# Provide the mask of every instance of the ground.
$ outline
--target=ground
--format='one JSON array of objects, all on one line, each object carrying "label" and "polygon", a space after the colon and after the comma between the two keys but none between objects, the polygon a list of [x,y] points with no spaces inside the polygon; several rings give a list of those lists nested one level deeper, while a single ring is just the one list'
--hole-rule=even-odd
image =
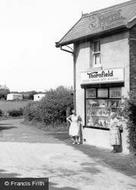
[{"label": "ground", "polygon": [[1,149],[0,158],[0,177],[48,177],[50,182],[50,190],[61,190],[59,189],[68,190],[136,190],[136,166],[135,157],[121,154],[114,154],[107,150],[100,149],[86,145],[72,145],[68,136],[67,133],[61,132],[57,133],[49,132],[42,130],[34,126],[30,126],[22,124],[22,119],[16,119],[12,120],[5,120],[0,122],[0,151]]},{"label": "ground", "polygon": [[3,110],[1,111],[6,112],[12,110],[19,110],[20,108],[24,108],[28,103],[32,102],[32,100],[28,100],[16,101],[4,101],[0,100],[0,110]]}]

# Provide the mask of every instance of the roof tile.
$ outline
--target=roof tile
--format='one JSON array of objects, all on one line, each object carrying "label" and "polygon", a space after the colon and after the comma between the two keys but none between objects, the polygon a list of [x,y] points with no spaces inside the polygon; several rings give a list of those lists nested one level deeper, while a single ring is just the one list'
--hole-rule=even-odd
[{"label": "roof tile", "polygon": [[90,14],[84,14],[80,19],[66,34],[60,41],[56,43],[56,47],[69,44],[86,37],[89,36],[101,33],[102,32],[109,32],[107,31],[112,30],[123,27],[129,28],[129,22],[134,20],[135,18],[136,20],[136,0],[132,0],[127,2],[103,9],[89,13]]}]

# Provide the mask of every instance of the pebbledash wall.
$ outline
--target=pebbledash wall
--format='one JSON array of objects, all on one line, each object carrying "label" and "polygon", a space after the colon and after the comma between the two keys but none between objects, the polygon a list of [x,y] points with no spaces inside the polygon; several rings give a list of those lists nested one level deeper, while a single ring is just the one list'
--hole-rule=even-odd
[{"label": "pebbledash wall", "polygon": [[[83,120],[84,129],[83,132],[83,138],[85,139],[85,143],[92,145],[111,149],[109,131],[109,116],[112,111],[119,112],[123,98],[128,97],[129,91],[136,88],[136,11],[136,1],[130,1],[98,11],[88,14],[83,15],[82,17],[60,41],[56,43],[56,46],[68,51],[62,47],[70,44],[74,44],[73,57],[74,55],[74,78],[75,106],[77,114],[81,116]],[[127,135],[126,123],[124,121],[123,126],[123,133],[121,134],[122,140],[122,152],[129,153],[129,147]]]}]

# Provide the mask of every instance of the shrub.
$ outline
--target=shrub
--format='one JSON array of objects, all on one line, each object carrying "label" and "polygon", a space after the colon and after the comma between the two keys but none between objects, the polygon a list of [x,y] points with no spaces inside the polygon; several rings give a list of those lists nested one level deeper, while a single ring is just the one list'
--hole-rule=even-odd
[{"label": "shrub", "polygon": [[39,108],[39,102],[32,102],[28,104],[24,109],[24,118],[29,121],[33,120],[37,120],[40,121],[40,112],[38,108]]},{"label": "shrub", "polygon": [[0,117],[3,116],[3,112],[0,108]]},{"label": "shrub", "polygon": [[21,108],[18,110],[16,110],[16,109],[8,111],[8,115],[12,117],[18,117],[23,115],[23,109]]},{"label": "shrub", "polygon": [[40,103],[41,113],[41,119],[44,123],[48,124],[53,123],[62,123],[66,121],[66,111],[67,107],[72,107],[73,105],[73,99],[71,95],[71,90],[69,89],[67,89],[61,86],[62,87],[59,87],[55,90],[51,90],[47,92],[45,98],[42,99]]},{"label": "shrub", "polygon": [[131,152],[135,152],[136,150],[136,90],[134,90],[130,92],[129,97],[127,100],[126,98],[124,110],[124,114],[127,119],[127,125],[128,133],[128,137],[129,147]]},{"label": "shrub", "polygon": [[71,93],[72,93],[71,89],[68,89],[62,86],[61,86],[54,90],[52,89],[46,92],[46,96],[39,102],[34,102],[28,105],[25,109],[24,113],[25,119],[29,120],[29,121],[33,120],[37,120],[46,124],[47,125],[56,123],[57,124],[62,123],[66,121],[66,111],[67,107],[73,107],[73,99]]}]

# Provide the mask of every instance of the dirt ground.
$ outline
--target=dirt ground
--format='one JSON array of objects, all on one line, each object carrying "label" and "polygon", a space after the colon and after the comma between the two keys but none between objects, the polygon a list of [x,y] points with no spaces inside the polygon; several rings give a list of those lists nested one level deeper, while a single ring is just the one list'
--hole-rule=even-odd
[{"label": "dirt ground", "polygon": [[7,120],[0,122],[0,148],[1,152],[0,157],[0,177],[48,177],[50,182],[50,190],[57,190],[61,189],[66,190],[136,190],[136,158],[132,155],[114,154],[107,150],[98,149],[98,148],[86,145],[72,145],[68,136],[65,132],[61,133],[61,132],[56,133],[44,131],[33,126],[23,125],[21,119]]}]

